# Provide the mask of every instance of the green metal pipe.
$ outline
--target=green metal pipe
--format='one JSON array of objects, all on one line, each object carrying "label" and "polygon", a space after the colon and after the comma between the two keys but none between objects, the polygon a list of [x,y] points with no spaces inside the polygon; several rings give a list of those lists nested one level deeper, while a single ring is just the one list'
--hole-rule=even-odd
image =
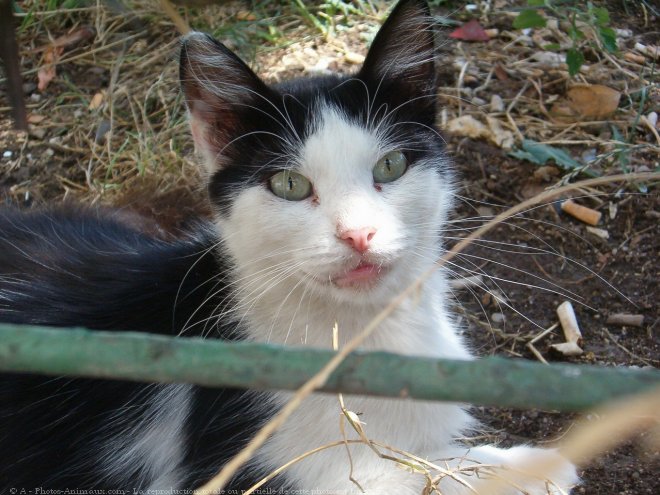
[{"label": "green metal pipe", "polygon": [[[185,382],[214,387],[295,390],[317,372],[333,355],[333,351],[242,342],[232,343],[209,339],[168,337],[132,332],[110,332],[2,324],[0,328],[0,371],[91,377],[149,382]],[[638,369],[562,364],[545,365],[528,361],[493,357],[470,361],[463,361],[404,356],[382,352],[357,352],[348,356],[321,390],[325,392],[411,398],[524,408],[536,408],[567,411],[583,410],[613,399],[660,387],[660,371],[653,369]]]}]

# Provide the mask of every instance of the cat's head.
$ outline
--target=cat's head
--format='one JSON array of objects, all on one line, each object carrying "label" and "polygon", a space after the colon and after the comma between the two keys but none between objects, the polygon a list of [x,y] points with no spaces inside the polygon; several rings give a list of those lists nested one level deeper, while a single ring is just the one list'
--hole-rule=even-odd
[{"label": "cat's head", "polygon": [[386,301],[432,264],[440,250],[440,234],[450,202],[450,174],[442,151],[443,141],[434,129],[436,92],[432,19],[425,1],[401,0],[378,33],[360,71],[352,77],[335,76],[296,80],[272,86],[265,84],[231,51],[205,34],[192,33],[183,40],[180,74],[196,148],[203,156],[208,174],[208,190],[225,243],[248,283],[258,292],[269,286],[298,287],[347,301]]}]

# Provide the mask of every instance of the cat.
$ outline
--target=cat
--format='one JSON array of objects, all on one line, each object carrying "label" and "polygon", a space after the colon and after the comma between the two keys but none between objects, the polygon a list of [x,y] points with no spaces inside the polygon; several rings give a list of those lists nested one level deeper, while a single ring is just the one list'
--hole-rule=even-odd
[{"label": "cat", "polygon": [[[180,78],[195,146],[203,160],[214,221],[200,224],[176,241],[158,239],[137,230],[111,210],[65,207],[29,212],[3,211],[0,216],[0,322],[85,327],[96,330],[138,330],[144,332],[331,348],[333,325],[338,324],[340,346],[359,331],[402,289],[433,265],[442,252],[442,233],[452,202],[454,176],[435,125],[436,93],[433,21],[425,1],[400,0],[378,33],[360,70],[353,76],[324,76],[267,85],[234,53],[207,35],[192,32],[183,38],[180,55]],[[17,494],[36,489],[173,490],[197,488],[212,477],[290,397],[290,393],[213,389],[183,384],[140,384],[106,380],[7,374],[0,379],[0,493]],[[516,466],[532,458],[558,460],[560,468],[548,475],[556,485],[520,475],[515,482],[528,494],[567,493],[578,480],[575,468],[553,451],[523,446],[506,449],[486,445],[469,449],[454,440],[475,425],[466,408],[458,404],[346,396],[346,406],[359,414],[368,437],[447,466],[470,462]],[[473,359],[448,310],[447,282],[443,271],[436,271],[413,300],[404,301],[364,344],[364,349],[455,359]],[[320,394],[311,396],[240,471],[227,487],[239,493],[278,467],[304,452],[340,439],[338,398]],[[262,490],[316,490],[320,493],[361,493],[349,477],[351,463],[342,446],[312,455],[272,479]],[[365,445],[350,446],[353,477],[369,495],[421,494],[426,480],[379,457]],[[446,477],[438,486],[445,495],[475,493],[463,484]],[[478,490],[481,479],[467,475],[466,480]],[[522,493],[511,486],[501,493]]]}]

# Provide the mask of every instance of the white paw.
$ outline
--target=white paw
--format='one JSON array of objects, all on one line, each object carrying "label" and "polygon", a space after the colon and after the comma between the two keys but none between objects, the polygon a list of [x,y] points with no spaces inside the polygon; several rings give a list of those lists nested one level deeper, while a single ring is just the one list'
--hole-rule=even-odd
[{"label": "white paw", "polygon": [[506,481],[500,482],[501,490],[492,492],[501,495],[518,495],[522,493],[533,495],[560,495],[569,494],[574,486],[580,482],[575,466],[554,450],[519,446],[509,449],[499,449],[492,447],[480,447],[474,450],[480,450],[495,463],[499,458],[500,464],[504,469],[499,472]]},{"label": "white paw", "polygon": [[489,446],[480,446],[468,450],[452,451],[450,456],[444,455],[445,459],[454,458],[444,464],[454,476],[445,476],[438,486],[444,495],[568,495],[579,480],[575,467],[556,451],[522,446],[506,449]]}]

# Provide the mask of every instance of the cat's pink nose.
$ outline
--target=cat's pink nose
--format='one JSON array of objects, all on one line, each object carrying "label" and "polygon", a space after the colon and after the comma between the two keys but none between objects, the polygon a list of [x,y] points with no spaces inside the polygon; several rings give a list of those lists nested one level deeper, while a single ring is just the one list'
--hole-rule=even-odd
[{"label": "cat's pink nose", "polygon": [[372,227],[363,227],[363,228],[340,231],[339,234],[340,239],[344,240],[350,246],[361,254],[368,250],[370,242],[376,233],[376,229]]}]

